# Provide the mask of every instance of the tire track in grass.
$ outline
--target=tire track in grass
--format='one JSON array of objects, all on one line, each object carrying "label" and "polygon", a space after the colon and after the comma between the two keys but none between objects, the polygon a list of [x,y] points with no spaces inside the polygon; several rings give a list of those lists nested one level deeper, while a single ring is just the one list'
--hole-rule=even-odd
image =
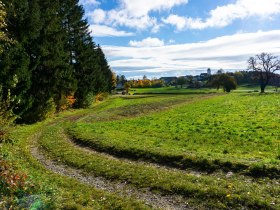
[{"label": "tire track in grass", "polygon": [[[64,136],[65,136],[64,140],[72,146],[85,152],[86,153],[102,156],[105,158],[113,160],[118,160],[131,164],[139,164],[151,167],[158,169],[164,170],[168,172],[172,172],[181,173],[192,175],[197,177],[206,176],[210,176],[215,177],[218,179],[227,179],[229,180],[235,176],[242,177],[242,181],[243,180],[250,183],[258,181],[258,179],[238,173],[237,173],[230,171],[226,172],[222,170],[218,170],[210,172],[202,171],[189,168],[185,168],[183,169],[157,163],[147,161],[138,159],[132,159],[115,155],[109,153],[96,150],[92,147],[81,143],[73,139],[64,132]],[[273,179],[268,181],[272,182],[270,183],[279,184],[278,179]]]},{"label": "tire track in grass", "polygon": [[[59,136],[60,142],[65,142],[63,147],[70,147],[72,151],[77,151],[78,153],[85,154],[89,157],[94,156],[96,156],[97,159],[102,158],[107,159],[108,162],[112,161],[116,164],[118,164],[117,162],[119,161],[132,166],[135,165],[142,165],[142,167],[146,167],[149,168],[154,171],[158,169],[165,173],[176,173],[178,172],[182,174],[191,175],[186,171],[184,172],[172,169],[164,168],[156,165],[152,165],[148,163],[144,162],[137,162],[128,160],[126,161],[122,159],[117,158],[104,155],[101,153],[88,150],[85,148],[81,148],[72,144],[69,142],[70,140],[63,131],[63,126],[60,126],[59,130],[60,130],[59,135],[57,135],[57,137]],[[262,209],[267,207],[267,209],[270,209],[270,206],[269,206],[264,203],[262,204],[252,197],[252,201],[247,199],[245,195],[243,202],[237,200],[236,206],[237,208],[238,205],[247,206],[249,210],[251,205],[252,208],[252,205],[256,208]],[[228,183],[231,183],[231,181],[235,182],[236,176],[231,177],[232,175],[227,176],[227,174],[222,173],[220,174],[215,174],[213,178],[218,180],[222,179],[228,181]],[[208,209],[207,204],[208,206],[207,202],[203,201],[203,199],[199,198],[201,199],[199,203],[195,202],[195,205],[199,205],[200,207],[196,209]],[[184,194],[173,192],[177,195],[176,196],[172,195],[172,200],[176,199],[178,194],[179,196],[183,196],[187,199],[185,201],[190,202],[188,203],[193,203],[192,196],[189,199],[188,196],[187,196],[182,195]],[[243,178],[242,177],[243,182],[247,184],[251,183],[255,181],[247,178],[242,176]],[[138,187],[136,187],[139,191],[140,190],[155,189],[153,187],[150,189],[149,185],[144,187],[143,186],[138,189]],[[160,189],[156,188],[156,193],[164,193],[168,194],[171,192],[161,191]],[[59,161],[61,157],[63,160],[63,156],[60,157],[58,152],[58,155],[56,159],[54,155],[54,160]],[[44,147],[42,143],[43,148],[47,151],[49,151],[48,146]],[[97,177],[98,176],[104,177],[102,173],[97,173]],[[119,182],[126,182],[126,179],[121,179],[120,178]],[[129,187],[130,186],[134,187],[135,182],[134,183],[129,183]],[[70,163],[66,161],[66,165],[72,165],[70,159]],[[205,175],[201,173],[201,178],[204,179]],[[81,167],[74,164],[73,167],[75,168],[76,167],[80,168]],[[88,171],[88,173],[95,173],[94,169],[93,171]],[[107,176],[107,173],[105,169],[104,176],[108,177]],[[208,197],[209,193],[206,193],[205,196]],[[111,180],[110,175],[107,179]],[[82,166],[81,170],[83,171],[84,167]],[[217,195],[214,192],[213,196]],[[86,162],[81,165],[87,164]],[[192,177],[194,175],[192,174],[191,174]],[[200,176],[199,174],[196,176]],[[244,177],[245,179],[244,181],[243,179]],[[240,185],[236,185],[237,187]],[[230,208],[231,204],[230,206],[227,206]],[[241,203],[246,202],[243,204]],[[113,164],[112,167],[114,167]],[[238,177],[240,177],[239,174]],[[212,176],[214,175],[209,175]],[[219,198],[218,201],[219,203]]]},{"label": "tire track in grass", "polygon": [[144,202],[144,203],[152,208],[161,209],[175,210],[188,209],[194,209],[189,206],[185,198],[181,196],[163,195],[152,193],[148,189],[144,190],[140,190],[125,183],[117,182],[115,181],[113,182],[101,177],[98,177],[87,174],[81,170],[70,167],[52,160],[49,158],[41,151],[37,142],[40,137],[43,133],[38,133],[33,136],[33,144],[30,148],[31,155],[35,158],[47,169],[57,174],[75,179],[82,183],[103,191],[114,193],[122,197],[128,197],[135,198],[140,201]]},{"label": "tire track in grass", "polygon": [[[128,184],[116,181],[110,181],[107,179],[98,176],[98,177],[87,174],[81,169],[75,169],[74,167],[70,167],[56,161],[51,160],[41,151],[37,142],[42,134],[34,135],[34,144],[31,149],[31,153],[34,157],[38,159],[40,163],[50,170],[56,173],[69,177],[73,178],[84,184],[91,186],[95,188],[109,192],[114,193],[122,197],[131,197],[144,202],[149,206],[154,208],[167,209],[200,209],[198,208],[193,208],[187,204],[187,200],[179,195],[162,195],[155,193],[150,192],[149,189],[138,189]],[[160,165],[139,161],[115,157],[108,154],[95,151],[90,148],[86,148],[76,144],[67,136],[63,129],[63,135],[61,138],[69,143],[77,149],[81,150],[87,153],[97,154],[108,158],[119,160],[127,162],[134,164],[144,164],[153,167],[163,169],[170,171],[178,171],[182,172],[182,170],[160,166]],[[76,121],[80,118],[74,115],[71,117],[67,117],[63,120],[50,123],[49,125],[54,126],[61,126],[63,127],[62,123],[66,121]],[[204,175],[203,173],[194,171],[185,171],[185,173],[190,173],[197,176]],[[228,174],[224,173],[220,173],[216,175],[225,177]]]}]

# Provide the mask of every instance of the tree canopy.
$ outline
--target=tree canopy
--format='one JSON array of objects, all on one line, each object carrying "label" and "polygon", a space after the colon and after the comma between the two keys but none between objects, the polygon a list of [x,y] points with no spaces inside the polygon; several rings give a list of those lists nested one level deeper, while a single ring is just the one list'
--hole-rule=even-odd
[{"label": "tree canopy", "polygon": [[221,74],[214,75],[214,77],[212,81],[212,86],[216,87],[217,89],[217,90],[221,87],[223,87],[223,90],[226,92],[232,92],[230,91],[236,89],[237,85],[236,81],[234,77],[229,75],[225,73]]},{"label": "tree canopy", "polygon": [[[95,44],[90,34],[88,24],[84,17],[84,10],[77,0],[2,0],[0,7],[1,46],[0,50],[3,51],[0,58],[0,86],[1,100],[6,100],[9,96],[12,100],[10,106],[14,113],[18,115],[20,121],[25,122],[33,122],[39,120],[44,119],[50,111],[60,111],[61,108],[69,105],[68,97],[74,97],[75,105],[77,108],[89,106],[92,103],[84,101],[91,101],[93,95],[105,91],[110,92],[112,88],[112,73],[105,56],[100,46]],[[9,40],[13,40],[14,44],[4,47],[2,43],[6,44]]]},{"label": "tree canopy", "polygon": [[250,57],[248,61],[248,69],[252,69],[254,71],[258,74],[259,82],[260,80],[261,93],[264,93],[265,91],[266,86],[269,84],[270,80],[274,77],[274,73],[279,70],[280,70],[280,60],[278,60],[277,56],[273,56],[272,54],[268,53],[262,53],[260,54],[259,54],[254,57]]}]

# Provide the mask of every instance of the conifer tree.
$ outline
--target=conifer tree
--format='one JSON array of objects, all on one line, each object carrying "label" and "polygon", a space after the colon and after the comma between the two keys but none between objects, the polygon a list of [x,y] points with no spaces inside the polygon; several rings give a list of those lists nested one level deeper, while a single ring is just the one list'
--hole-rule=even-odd
[{"label": "conifer tree", "polygon": [[104,53],[103,52],[100,46],[98,44],[97,50],[96,48],[97,59],[99,70],[99,78],[98,83],[96,88],[97,88],[99,92],[111,92],[112,88],[112,78],[113,74],[108,63]]},{"label": "conifer tree", "polygon": [[28,12],[28,5],[26,0],[15,1],[11,0],[10,1],[5,0],[1,1],[4,3],[6,15],[6,40],[8,39],[4,45],[3,52],[0,58],[0,80],[2,96],[1,99],[3,101],[9,100],[9,108],[13,110],[13,112],[19,115],[25,111],[30,105],[30,99],[27,93],[31,83],[31,73],[29,72],[29,68],[30,60],[28,55],[25,50],[23,41],[24,33],[20,30],[24,28],[21,26],[25,24],[25,16]]},{"label": "conifer tree", "polygon": [[[41,13],[41,18],[42,28],[40,32],[40,35],[37,40],[38,52],[37,56],[39,59],[38,64],[32,73],[32,81],[31,94],[34,99],[33,105],[27,114],[26,118],[37,120],[38,119],[44,119],[46,112],[51,108],[49,107],[54,106],[58,112],[60,107],[60,102],[65,95],[69,94],[75,87],[75,83],[72,75],[73,71],[69,62],[69,56],[65,50],[65,46],[67,41],[67,37],[62,25],[62,19],[60,15],[60,1],[56,0],[39,0],[39,2]],[[55,104],[50,104],[52,100]]]},{"label": "conifer tree", "polygon": [[8,43],[8,38],[6,32],[6,20],[5,22],[6,16],[6,12],[3,4],[1,0],[0,3],[0,54],[2,54],[4,47],[4,45],[7,41]]},{"label": "conifer tree", "polygon": [[[75,93],[76,103],[76,107],[86,107],[90,105],[91,96],[96,93],[104,90],[108,88],[103,88],[108,84],[104,84],[105,78],[107,75],[103,74],[101,64],[103,64],[100,53],[101,48],[97,48],[91,37],[87,21],[83,19],[84,13],[83,7],[80,5],[78,0],[64,0],[63,2],[64,19],[63,23],[68,35],[68,52],[71,57],[70,62],[74,69],[74,74],[77,81],[77,89]],[[111,74],[110,79],[111,81]]]},{"label": "conifer tree", "polygon": [[[88,101],[89,97],[99,92],[111,90],[112,82],[112,73],[103,52],[101,48],[94,43],[90,33],[87,21],[83,19],[84,11],[78,0],[2,0],[5,6],[6,14],[8,37],[15,42],[11,45],[1,45],[1,49],[5,51],[0,58],[0,83],[2,98],[4,99],[11,95],[14,103],[14,112],[21,116],[23,122],[33,122],[44,118],[47,113],[52,107],[59,111],[61,103],[65,96],[75,93],[76,103],[76,107],[85,107],[89,105]],[[0,14],[1,30],[4,25],[5,14],[1,6]],[[2,42],[5,36],[1,32],[0,37]]]}]

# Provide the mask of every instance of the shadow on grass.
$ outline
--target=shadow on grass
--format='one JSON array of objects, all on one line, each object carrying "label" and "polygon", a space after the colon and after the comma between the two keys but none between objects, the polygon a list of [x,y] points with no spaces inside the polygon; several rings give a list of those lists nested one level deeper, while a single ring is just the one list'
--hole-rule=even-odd
[{"label": "shadow on grass", "polygon": [[113,156],[119,158],[123,158],[135,161],[144,161],[157,164],[168,167],[183,170],[190,169],[211,174],[217,171],[230,172],[230,171],[248,176],[255,178],[262,178],[266,177],[272,179],[280,179],[280,169],[275,167],[268,167],[262,164],[255,164],[249,165],[237,162],[224,161],[217,159],[212,160],[205,158],[201,158],[193,156],[184,155],[176,154],[164,154],[151,151],[134,148],[120,148],[114,145],[104,145],[94,141],[90,141],[85,139],[79,138],[69,127],[66,132],[70,139],[76,144],[82,147],[86,147],[98,152],[102,152]]},{"label": "shadow on grass", "polygon": [[169,92],[153,92],[137,93],[132,94],[135,95],[150,95],[148,94],[157,95],[192,95],[207,94],[215,94],[219,92],[215,92],[213,91],[211,92],[173,92],[175,93]]},{"label": "shadow on grass", "polygon": [[150,98],[157,97],[156,95],[143,95],[145,94],[142,95],[138,94],[140,95],[136,94],[133,94],[135,95],[121,97],[123,100],[140,99]]}]

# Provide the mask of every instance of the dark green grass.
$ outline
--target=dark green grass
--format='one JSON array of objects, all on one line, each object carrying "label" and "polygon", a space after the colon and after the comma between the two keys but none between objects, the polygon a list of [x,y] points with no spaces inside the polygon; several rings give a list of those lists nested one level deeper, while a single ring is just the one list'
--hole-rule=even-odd
[{"label": "dark green grass", "polygon": [[187,94],[185,95],[192,94],[200,94],[213,93],[222,92],[220,91],[215,90],[217,89],[207,88],[193,89],[183,87],[185,88],[183,88],[175,87],[171,86],[172,87],[153,88],[132,88],[130,91],[131,94],[136,94],[134,95],[141,94],[179,94],[177,95],[183,94]]},{"label": "dark green grass", "polygon": [[[69,133],[80,143],[117,155],[130,156],[133,158],[141,158],[161,163],[168,162],[168,164],[183,168],[192,167],[204,170],[212,170],[219,169],[239,171],[255,176],[260,176],[279,177],[279,166],[280,162],[279,157],[280,118],[278,118],[280,105],[280,96],[273,94],[266,95],[252,94],[232,94],[212,98],[205,100],[192,101],[191,103],[182,105],[173,109],[139,117],[132,119],[123,119],[119,121],[94,122],[94,117],[91,123],[80,122],[72,125],[69,129]],[[110,115],[114,118],[114,113]]]},{"label": "dark green grass", "polygon": [[277,206],[279,201],[276,196],[279,192],[279,187],[273,185],[274,181],[264,180],[259,182],[255,182],[249,179],[238,177],[229,178],[203,175],[197,176],[180,172],[169,171],[145,165],[141,163],[130,163],[119,160],[112,159],[102,155],[86,153],[81,149],[78,149],[67,142],[63,133],[63,129],[56,126],[50,126],[46,131],[40,140],[40,143],[43,148],[53,159],[61,161],[65,164],[84,170],[97,176],[107,177],[107,179],[116,180],[128,183],[142,189],[148,188],[166,194],[177,194],[182,195],[187,199],[191,199],[194,206],[199,205],[203,208],[209,207],[212,208],[227,208],[231,207],[238,208],[245,205],[249,208],[261,208],[274,209],[273,202]]},{"label": "dark green grass", "polygon": [[[152,88],[132,88],[130,92],[132,94],[138,95],[145,94],[179,94],[177,95],[184,94],[186,95],[191,94],[196,94],[215,93],[222,93],[223,91],[221,87],[218,91],[216,88],[199,88],[197,89],[193,88],[189,88],[183,87],[183,88],[171,86],[172,87]],[[233,92],[260,92],[260,85],[256,84],[243,84],[238,86],[236,90],[233,90]],[[275,87],[271,86],[267,86],[266,89],[267,92],[273,92],[275,91]]]}]

